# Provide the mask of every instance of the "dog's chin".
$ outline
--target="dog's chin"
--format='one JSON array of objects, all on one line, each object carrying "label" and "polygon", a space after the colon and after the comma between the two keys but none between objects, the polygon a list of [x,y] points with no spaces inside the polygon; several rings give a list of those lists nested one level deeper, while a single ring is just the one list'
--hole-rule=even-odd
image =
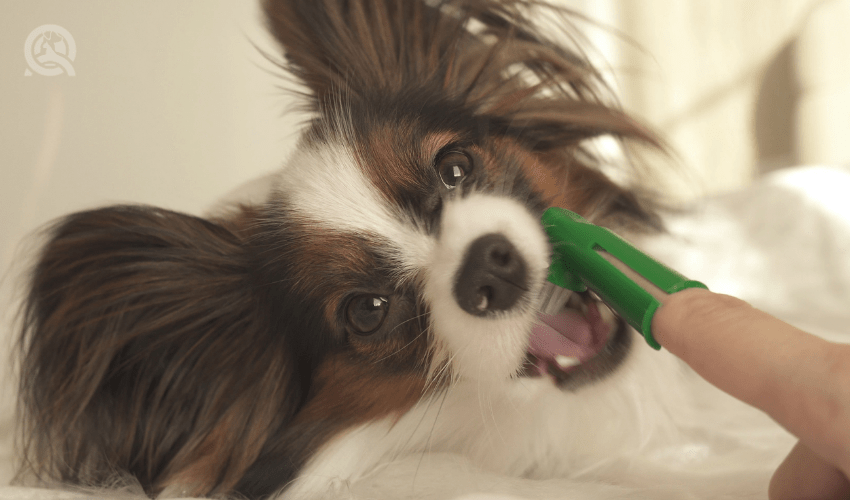
[{"label": "dog's chin", "polygon": [[[587,292],[580,294],[574,294],[559,315],[576,317],[575,323],[585,322],[593,325],[585,335],[582,346],[575,346],[569,338],[563,342],[571,344],[575,355],[564,355],[556,349],[547,349],[547,343],[535,343],[533,333],[530,347],[526,353],[525,361],[519,375],[532,378],[546,377],[561,390],[572,391],[601,380],[613,373],[622,365],[632,345],[633,332],[629,326],[603,303]],[[550,336],[560,335],[551,329],[547,329]]]}]

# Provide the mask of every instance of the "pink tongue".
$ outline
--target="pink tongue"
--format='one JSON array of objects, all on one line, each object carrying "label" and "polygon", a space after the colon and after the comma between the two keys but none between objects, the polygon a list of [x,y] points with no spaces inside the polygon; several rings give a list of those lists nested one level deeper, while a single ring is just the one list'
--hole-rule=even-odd
[{"label": "pink tongue", "polygon": [[558,355],[577,358],[582,362],[594,356],[607,342],[607,326],[601,317],[595,303],[590,302],[588,306],[587,318],[579,312],[571,309],[567,309],[555,315],[539,314],[539,322],[532,329],[529,352],[538,358],[552,360]]}]

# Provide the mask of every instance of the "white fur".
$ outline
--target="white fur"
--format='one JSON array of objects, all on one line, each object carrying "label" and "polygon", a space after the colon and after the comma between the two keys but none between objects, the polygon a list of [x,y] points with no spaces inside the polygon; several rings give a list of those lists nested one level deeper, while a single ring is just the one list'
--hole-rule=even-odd
[{"label": "white fur", "polygon": [[381,248],[385,248],[402,278],[408,278],[416,274],[426,263],[434,242],[417,224],[397,211],[384,199],[358,166],[353,152],[342,144],[331,143],[316,147],[300,146],[280,173],[277,189],[290,201],[289,205],[299,211],[296,216],[315,225],[317,231],[353,232],[367,237],[382,236]]},{"label": "white fur", "polygon": [[[463,456],[467,467],[503,476],[617,483],[623,482],[647,488],[664,477],[657,475],[643,475],[648,471],[668,471],[672,465],[701,460],[709,446],[697,438],[686,449],[678,446],[687,441],[680,429],[687,427],[695,417],[693,399],[681,390],[688,375],[669,353],[654,351],[644,344],[638,344],[621,367],[604,382],[587,386],[575,392],[561,392],[546,378],[512,380],[486,384],[471,380],[459,381],[447,390],[421,402],[396,422],[390,419],[368,423],[338,436],[319,452],[280,499],[356,498],[348,489],[380,471],[386,465],[412,456],[430,461],[441,452]],[[420,463],[406,477],[403,487],[408,495],[418,494],[416,476]],[[423,479],[418,488],[431,488],[430,482]],[[470,472],[464,470],[457,472],[462,476]]]},{"label": "white fur", "polygon": [[[436,367],[442,360],[451,359],[452,369],[462,378],[485,381],[504,380],[514,374],[522,361],[527,349],[530,330],[536,316],[533,301],[544,281],[549,259],[548,243],[539,223],[523,205],[511,199],[475,193],[463,198],[457,198],[446,201],[441,222],[440,238],[431,254],[425,282],[424,295],[432,309],[431,319],[437,342]],[[458,306],[453,293],[453,283],[469,245],[477,238],[490,233],[500,233],[514,245],[526,261],[531,287],[525,301],[510,311],[487,317],[478,317],[468,314]]]},{"label": "white fur", "polygon": [[396,440],[389,439],[392,429],[390,421],[387,419],[367,424],[348,430],[325,445],[322,451],[311,459],[309,463],[287,487],[274,498],[282,500],[306,500],[313,499],[320,500],[328,497],[344,494],[345,488],[371,470],[379,463],[387,459],[389,454],[388,445],[395,444]]}]

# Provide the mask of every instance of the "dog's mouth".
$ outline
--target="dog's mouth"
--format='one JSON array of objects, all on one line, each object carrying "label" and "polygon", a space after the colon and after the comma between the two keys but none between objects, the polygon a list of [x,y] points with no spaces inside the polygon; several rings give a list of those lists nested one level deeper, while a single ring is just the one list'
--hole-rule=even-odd
[{"label": "dog's mouth", "polygon": [[550,377],[560,389],[573,390],[585,384],[602,378],[611,373],[620,365],[628,351],[631,341],[631,336],[627,325],[603,303],[595,298],[588,292],[581,293],[571,292],[563,307],[553,314],[540,313],[531,333],[525,364],[521,375],[531,377]]}]

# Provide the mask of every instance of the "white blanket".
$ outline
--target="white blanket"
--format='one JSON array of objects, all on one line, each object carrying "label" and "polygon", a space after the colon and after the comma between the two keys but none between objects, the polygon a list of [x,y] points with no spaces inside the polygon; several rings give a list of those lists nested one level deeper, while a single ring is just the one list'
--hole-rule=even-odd
[{"label": "white blanket", "polygon": [[[850,341],[850,168],[807,167],[779,172],[742,191],[701,201],[690,209],[667,217],[670,234],[639,242],[644,248],[687,276],[703,281],[713,290],[735,295],[797,326],[833,340]],[[542,499],[648,499],[765,498],[769,475],[792,445],[794,440],[765,416],[732,400],[692,376],[689,389],[695,394],[703,418],[693,422],[688,437],[677,447],[639,461],[612,458],[611,467],[623,470],[621,484],[603,484],[589,477],[541,481],[497,476],[478,469],[458,457],[436,454],[398,459],[371,476],[343,488],[341,498],[378,499]],[[0,499],[64,499],[96,497],[91,495],[32,488],[0,487]],[[659,467],[669,470],[659,481]]]}]

